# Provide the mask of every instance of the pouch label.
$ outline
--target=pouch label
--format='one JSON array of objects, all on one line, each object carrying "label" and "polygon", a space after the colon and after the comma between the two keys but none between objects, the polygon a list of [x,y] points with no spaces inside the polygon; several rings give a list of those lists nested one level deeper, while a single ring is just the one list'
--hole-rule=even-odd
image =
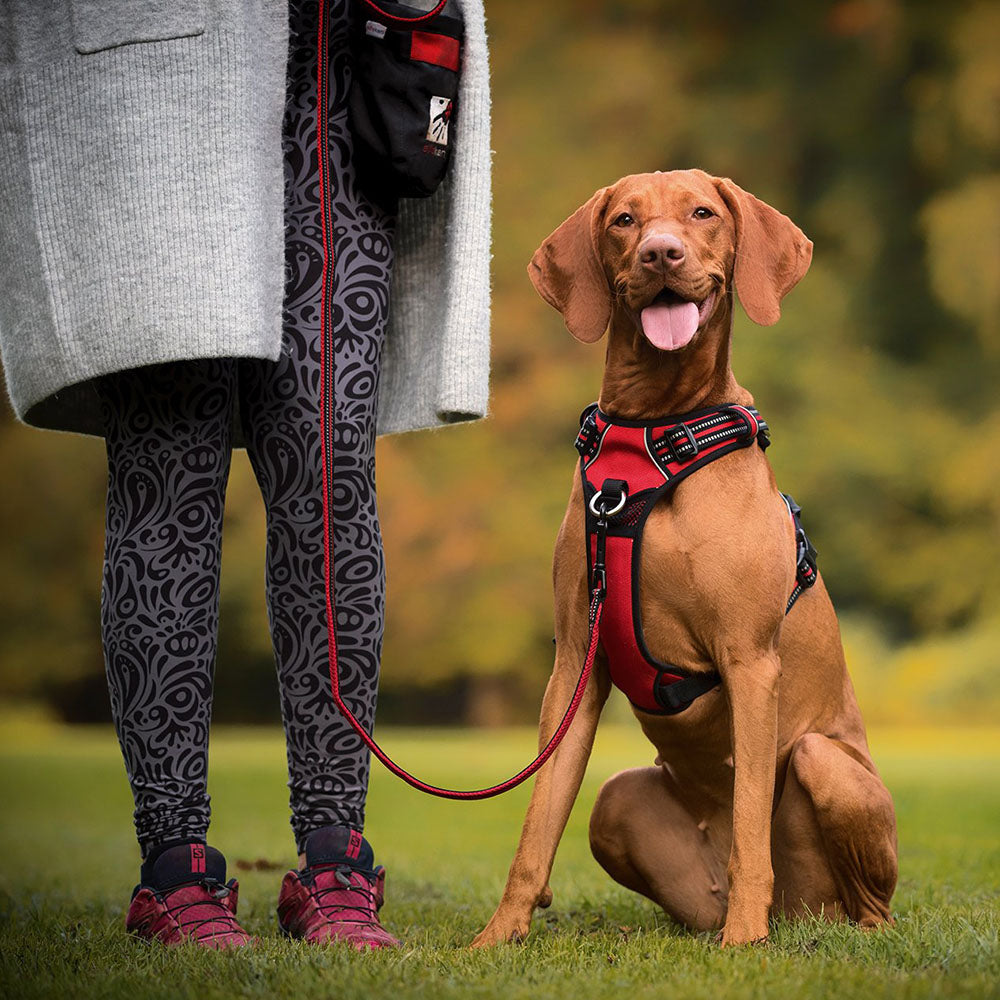
[{"label": "pouch label", "polygon": [[366,35],[380,39],[384,39],[387,29],[385,24],[372,20],[368,20],[366,23]]},{"label": "pouch label", "polygon": [[430,102],[429,122],[426,139],[443,146],[448,144],[448,133],[453,107],[452,99],[446,97],[432,96]]}]

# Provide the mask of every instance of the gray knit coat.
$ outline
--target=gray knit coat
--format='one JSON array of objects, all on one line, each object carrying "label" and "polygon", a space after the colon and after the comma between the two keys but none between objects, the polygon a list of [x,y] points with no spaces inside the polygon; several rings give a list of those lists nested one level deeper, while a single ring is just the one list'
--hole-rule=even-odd
[{"label": "gray knit coat", "polygon": [[[280,353],[284,273],[282,126],[287,48],[287,0],[0,0],[0,349],[9,395],[17,417],[38,427],[101,434],[93,378],[108,373],[166,361],[222,356],[276,359]],[[416,429],[483,415],[487,404],[489,336],[490,174],[488,65],[482,0],[460,0],[467,23],[451,176],[431,199],[404,201],[399,222],[388,337],[380,391],[379,434]]]}]

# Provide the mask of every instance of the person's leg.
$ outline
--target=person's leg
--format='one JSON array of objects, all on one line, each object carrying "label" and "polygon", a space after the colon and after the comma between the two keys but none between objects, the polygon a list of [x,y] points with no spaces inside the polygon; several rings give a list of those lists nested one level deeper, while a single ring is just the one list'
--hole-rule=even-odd
[{"label": "person's leg", "polygon": [[[334,706],[329,680],[329,649],[325,586],[323,480],[320,398],[321,363],[320,318],[324,256],[317,175],[316,82],[318,4],[292,0],[288,104],[285,125],[287,279],[283,355],[277,363],[246,361],[240,364],[240,405],[249,454],[266,500],[268,532],[268,601],[286,733],[293,828],[301,866],[284,877],[278,903],[279,924],[287,934],[316,943],[341,939],[360,949],[397,945],[378,921],[385,876],[362,834],[369,768],[369,753]],[[346,44],[347,0],[326,4],[331,26],[329,77],[331,81],[329,191],[333,213],[332,302],[327,303],[333,355],[334,460],[328,471],[334,491],[329,517],[335,578],[336,640],[343,691],[357,717],[370,729],[373,725],[383,625],[384,567],[374,488],[374,446],[379,370],[386,322],[394,216],[360,194],[351,163],[351,143],[346,123],[346,95],[350,77]]]},{"label": "person's leg", "polygon": [[98,384],[109,462],[106,549],[102,594],[102,632],[112,712],[134,798],[136,830],[143,859],[140,878],[126,914],[126,930],[140,937],[170,944],[192,941],[209,948],[244,946],[251,941],[236,919],[238,884],[227,880],[224,856],[206,843],[210,803],[206,788],[208,740],[217,631],[222,518],[229,465],[236,362],[228,359],[166,363],[105,377]]},{"label": "person's leg", "polygon": [[209,819],[206,771],[218,613],[222,515],[230,458],[230,427],[236,366],[230,359],[162,364],[105,377],[99,385],[109,464],[105,558],[101,607],[102,633],[112,712],[135,802],[135,827],[144,860],[171,843],[205,842]]},{"label": "person's leg", "polygon": [[[330,690],[324,569],[320,384],[320,312],[323,253],[317,179],[316,78],[318,3],[293,0],[285,138],[286,196],[286,285],[283,357],[276,363],[242,361],[239,374],[241,411],[248,449],[267,507],[267,582],[269,611],[287,741],[293,831],[300,854],[310,832],[334,825],[362,831],[369,770],[369,752],[334,707]],[[370,731],[373,724],[383,627],[384,566],[374,486],[374,446],[379,370],[387,315],[394,215],[370,201],[359,189],[351,161],[351,141],[346,118],[346,97],[350,79],[347,46],[347,2],[326,3],[330,19],[330,164],[328,182],[333,218],[333,295],[329,313],[335,359],[333,501],[330,517],[335,573],[336,637],[343,692],[356,715]]]}]

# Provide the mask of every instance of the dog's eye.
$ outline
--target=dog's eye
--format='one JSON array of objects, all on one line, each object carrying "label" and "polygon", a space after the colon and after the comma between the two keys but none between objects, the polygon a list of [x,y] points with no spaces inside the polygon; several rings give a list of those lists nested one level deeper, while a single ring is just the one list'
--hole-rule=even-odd
[{"label": "dog's eye", "polygon": [[700,206],[695,209],[692,214],[694,218],[702,220],[713,217],[715,214],[712,210],[704,206]]},{"label": "dog's eye", "polygon": [[624,227],[631,226],[635,221],[632,216],[627,213],[621,213],[614,221],[614,225]]}]

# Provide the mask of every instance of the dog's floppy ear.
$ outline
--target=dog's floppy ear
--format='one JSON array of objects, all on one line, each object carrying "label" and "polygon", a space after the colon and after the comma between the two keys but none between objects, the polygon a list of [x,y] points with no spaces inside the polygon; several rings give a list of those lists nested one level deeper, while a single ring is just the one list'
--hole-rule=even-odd
[{"label": "dog's floppy ear", "polygon": [[612,298],[608,281],[598,256],[596,241],[607,205],[610,188],[603,188],[597,192],[547,238],[535,252],[528,267],[529,276],[536,289],[545,301],[562,313],[567,329],[581,342],[590,343],[599,340],[605,332],[610,321]]},{"label": "dog's floppy ear", "polygon": [[716,185],[734,218],[736,229],[736,252],[734,272],[735,290],[748,317],[758,325],[773,325],[780,317],[780,302],[806,272],[811,262],[813,244],[790,219],[744,190],[728,179],[717,178]]}]

